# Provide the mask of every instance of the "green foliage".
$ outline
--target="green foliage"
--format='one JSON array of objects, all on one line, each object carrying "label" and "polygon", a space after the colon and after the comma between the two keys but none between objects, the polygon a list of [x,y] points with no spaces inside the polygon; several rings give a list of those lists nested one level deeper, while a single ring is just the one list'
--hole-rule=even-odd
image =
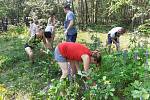
[{"label": "green foliage", "polygon": [[[0,56],[0,83],[7,87],[8,91],[13,91],[3,94],[10,99],[14,94],[18,94],[18,92],[21,92],[29,94],[33,100],[41,100],[45,99],[56,100],[88,100],[118,100],[125,99],[129,100],[142,98],[145,99],[149,99],[150,89],[149,82],[150,84],[149,67],[145,65],[146,58],[145,53],[147,48],[141,47],[130,48],[130,50],[125,57],[124,52],[115,52],[111,54],[107,54],[102,46],[98,42],[99,39],[96,34],[95,34],[90,31],[88,35],[92,36],[91,37],[91,42],[87,43],[86,41],[81,41],[93,50],[97,48],[102,50],[102,65],[97,67],[93,64],[90,65],[91,70],[89,76],[91,78],[87,79],[76,74],[76,77],[72,77],[72,80],[68,81],[67,79],[63,81],[59,80],[61,73],[57,64],[53,59],[53,55],[52,51],[47,54],[42,54],[38,52],[39,51],[34,52],[36,57],[35,59],[36,61],[34,65],[30,64],[24,50],[23,46],[27,37],[26,36],[26,27],[18,26],[19,28],[12,26],[8,33],[4,34],[5,35],[0,35],[0,41],[1,45],[0,48],[0,52],[4,52]],[[57,35],[59,35],[55,41],[55,46],[64,38],[62,29],[57,29]],[[134,55],[135,51],[138,55],[136,59]],[[49,88],[43,91],[48,84]],[[1,89],[1,84],[0,87]]]},{"label": "green foliage", "polygon": [[7,33],[12,36],[20,35],[23,34],[21,35],[26,35],[27,37],[28,33],[29,35],[27,27],[24,26],[26,25],[20,25],[16,26],[12,25],[9,25],[8,28],[8,32]]},{"label": "green foliage", "polygon": [[144,37],[149,37],[150,35],[150,19],[146,21],[144,21],[146,22],[138,27],[138,31],[140,34],[141,35],[146,36]]},{"label": "green foliage", "polygon": [[2,1],[0,1],[0,11],[1,15],[0,13],[0,18],[4,17],[7,13],[7,9],[5,5],[4,7],[4,2]]},{"label": "green foliage", "polygon": [[120,9],[121,9],[126,6],[131,4],[132,2],[132,0],[112,0],[111,3],[109,10],[109,14],[111,14],[118,11]]},{"label": "green foliage", "polygon": [[150,88],[146,88],[146,89],[142,86],[142,82],[136,81],[135,82],[131,84],[135,89],[136,90],[131,91],[133,98],[143,98],[144,100],[148,100],[150,95],[148,92]]}]

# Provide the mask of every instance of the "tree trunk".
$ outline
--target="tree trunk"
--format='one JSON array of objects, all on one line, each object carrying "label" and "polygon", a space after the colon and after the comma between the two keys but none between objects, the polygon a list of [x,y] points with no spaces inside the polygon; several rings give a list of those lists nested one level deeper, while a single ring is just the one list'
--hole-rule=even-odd
[{"label": "tree trunk", "polygon": [[98,11],[98,0],[96,0],[95,9],[95,23],[97,24]]},{"label": "tree trunk", "polygon": [[85,23],[87,27],[88,21],[88,7],[87,0],[85,0]]}]

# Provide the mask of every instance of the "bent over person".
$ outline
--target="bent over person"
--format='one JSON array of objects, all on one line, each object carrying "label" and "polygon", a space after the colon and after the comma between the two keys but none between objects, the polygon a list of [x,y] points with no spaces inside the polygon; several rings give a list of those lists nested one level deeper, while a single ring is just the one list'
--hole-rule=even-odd
[{"label": "bent over person", "polygon": [[122,27],[114,27],[116,28],[112,28],[108,33],[108,41],[107,42],[109,51],[109,53],[111,49],[111,45],[113,42],[116,46],[116,50],[119,51],[120,50],[120,46],[119,37],[125,33],[127,31]]},{"label": "bent over person", "polygon": [[37,33],[36,33],[32,36],[31,36],[25,45],[25,50],[27,54],[28,55],[31,62],[32,63],[34,63],[34,61],[33,57],[34,59],[33,54],[33,49],[37,48],[39,43],[42,41],[43,41],[45,48],[52,49],[47,45],[46,44],[46,39],[45,41],[44,31],[43,33],[42,29],[39,29]]},{"label": "bent over person", "polygon": [[78,71],[80,71],[79,67],[79,63],[82,62],[83,62],[83,67],[85,72],[88,72],[89,68],[89,65],[90,63],[99,64],[101,63],[101,56],[99,52],[97,50],[93,51],[90,50],[85,46],[79,43],[67,42],[62,43],[58,44],[58,45],[55,49],[55,59],[58,63],[62,71],[62,74],[61,79],[66,78],[66,77],[68,74],[68,62],[69,62],[72,69],[73,74],[74,74]]}]

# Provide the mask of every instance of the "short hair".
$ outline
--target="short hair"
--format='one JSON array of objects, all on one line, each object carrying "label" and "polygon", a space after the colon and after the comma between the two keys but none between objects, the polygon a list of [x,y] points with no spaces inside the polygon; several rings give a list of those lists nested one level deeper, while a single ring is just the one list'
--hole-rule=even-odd
[{"label": "short hair", "polygon": [[126,32],[126,29],[125,28],[121,28],[121,32],[122,34]]},{"label": "short hair", "polygon": [[71,8],[70,9],[70,4],[66,4],[65,6],[64,4],[64,9],[66,9],[70,10]]},{"label": "short hair", "polygon": [[100,52],[99,51],[93,55],[92,56],[97,63],[98,65],[102,65],[101,64],[102,57]]}]

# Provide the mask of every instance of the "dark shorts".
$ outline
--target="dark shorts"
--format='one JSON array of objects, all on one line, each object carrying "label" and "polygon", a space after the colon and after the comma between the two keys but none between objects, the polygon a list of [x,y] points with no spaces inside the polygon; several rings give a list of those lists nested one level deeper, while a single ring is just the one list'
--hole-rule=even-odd
[{"label": "dark shorts", "polygon": [[52,36],[51,32],[44,32],[45,37],[47,38],[51,38],[51,34]]},{"label": "dark shorts", "polygon": [[66,37],[66,41],[69,42],[76,42],[77,34],[77,33],[74,35],[67,35]]},{"label": "dark shorts", "polygon": [[[111,37],[109,33],[108,36],[108,44],[112,44],[112,42],[113,42]],[[114,39],[118,44],[119,42],[118,40],[117,42],[117,37],[116,39]]]},{"label": "dark shorts", "polygon": [[33,49],[33,47],[28,45],[28,44],[27,42],[24,46],[24,48],[31,47],[29,48]]}]

